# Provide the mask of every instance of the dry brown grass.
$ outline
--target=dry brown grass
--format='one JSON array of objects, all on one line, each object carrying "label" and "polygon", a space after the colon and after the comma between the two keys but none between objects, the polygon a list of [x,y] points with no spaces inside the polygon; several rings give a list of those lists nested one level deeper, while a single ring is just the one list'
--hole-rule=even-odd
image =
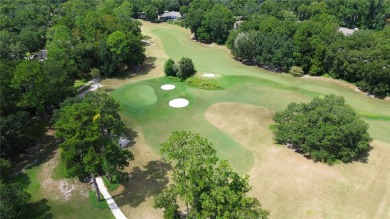
[{"label": "dry brown grass", "polygon": [[273,112],[265,108],[252,105],[233,103],[220,103],[211,106],[206,113],[207,120],[227,133],[244,146],[253,152],[255,156],[255,165],[249,172],[251,184],[253,188],[249,195],[257,197],[266,209],[271,211],[271,218],[390,218],[390,166],[387,159],[390,155],[390,146],[375,140],[367,163],[356,162],[349,164],[338,164],[331,166],[320,163],[316,163],[291,150],[273,143],[272,134],[268,127],[272,122]]},{"label": "dry brown grass", "polygon": [[139,126],[127,117],[123,117],[122,120],[138,134],[133,140],[136,143],[128,149],[133,153],[135,160],[130,162],[129,166],[124,171],[129,173],[130,176],[129,181],[111,193],[122,211],[128,219],[151,218],[162,218],[163,214],[163,210],[153,208],[154,200],[153,196],[161,192],[161,191],[168,182],[167,169],[167,165],[160,160],[162,160],[161,156],[154,152],[147,143]]}]

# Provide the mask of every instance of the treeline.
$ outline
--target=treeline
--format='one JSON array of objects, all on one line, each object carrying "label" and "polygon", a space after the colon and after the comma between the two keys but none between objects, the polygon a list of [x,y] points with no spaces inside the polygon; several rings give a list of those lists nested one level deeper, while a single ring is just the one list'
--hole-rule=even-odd
[{"label": "treeline", "polygon": [[[274,71],[283,71],[288,72],[292,67],[297,68],[305,74],[316,75],[328,74],[333,77],[343,79],[356,84],[361,90],[380,97],[388,96],[390,92],[390,55],[389,51],[390,27],[386,26],[390,15],[390,0],[372,0],[367,1],[357,0],[346,1],[336,0],[313,1],[309,0],[264,1],[250,0],[246,1],[234,0],[230,1],[212,0],[193,0],[188,5],[181,6],[180,10],[185,16],[182,25],[190,29],[196,40],[203,42],[215,42],[222,44],[226,42],[236,59],[248,64],[255,64]],[[355,28],[360,29],[351,35],[345,35],[339,31],[339,27]]]},{"label": "treeline", "polygon": [[[75,79],[88,76],[92,69],[98,69],[103,76],[112,76],[121,71],[142,64],[145,59],[144,50],[141,39],[140,23],[133,19],[133,9],[129,1],[94,1],[72,0],[67,1],[55,0],[50,1],[30,0],[17,1],[5,0],[0,5],[0,125],[1,148],[0,152],[1,176],[0,183],[8,183],[7,174],[14,163],[18,162],[25,150],[35,145],[39,136],[34,136],[34,130],[41,124],[49,124],[52,113],[65,98],[76,95],[73,83]],[[11,213],[15,210],[9,210],[10,216],[1,214],[1,218],[17,217]],[[7,194],[6,188],[20,188],[16,186],[5,186],[1,192]]]}]

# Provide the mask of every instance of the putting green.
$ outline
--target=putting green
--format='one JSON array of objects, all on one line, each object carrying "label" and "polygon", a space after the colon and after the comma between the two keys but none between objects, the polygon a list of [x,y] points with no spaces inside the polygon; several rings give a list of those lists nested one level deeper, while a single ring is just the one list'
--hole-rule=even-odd
[{"label": "putting green", "polygon": [[121,104],[134,106],[136,107],[152,105],[156,103],[157,101],[157,97],[155,93],[155,89],[151,86],[146,84],[140,84],[133,86],[125,88],[127,89],[122,89],[120,94],[121,96],[120,100]]}]

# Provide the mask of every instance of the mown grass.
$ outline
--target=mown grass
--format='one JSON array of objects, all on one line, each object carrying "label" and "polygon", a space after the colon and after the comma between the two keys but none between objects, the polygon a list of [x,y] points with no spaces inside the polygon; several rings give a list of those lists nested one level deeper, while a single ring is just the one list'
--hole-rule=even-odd
[{"label": "mown grass", "polygon": [[90,76],[89,78],[80,79],[75,81],[74,83],[74,87],[76,90],[87,83],[87,82],[91,80]]},{"label": "mown grass", "polygon": [[66,167],[65,163],[60,160],[62,159],[59,159],[59,161],[53,171],[52,176],[53,179],[63,179],[67,177],[66,168]]},{"label": "mown grass", "polygon": [[118,182],[110,182],[110,181],[106,176],[102,176],[103,181],[105,185],[109,191],[113,191],[117,189],[119,187],[120,183]]},{"label": "mown grass", "polygon": [[96,192],[94,190],[90,190],[89,193],[89,199],[92,205],[97,208],[102,209],[108,209],[109,207],[106,201],[103,197],[103,195],[101,195],[101,199],[102,200],[98,201]]}]

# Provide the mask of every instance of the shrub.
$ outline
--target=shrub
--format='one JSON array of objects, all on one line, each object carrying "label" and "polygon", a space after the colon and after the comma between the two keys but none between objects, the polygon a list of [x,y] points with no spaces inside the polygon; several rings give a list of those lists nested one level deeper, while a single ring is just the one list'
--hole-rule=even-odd
[{"label": "shrub", "polygon": [[314,98],[310,103],[300,103],[302,104],[293,103],[289,104],[286,110],[275,114],[274,119],[277,125],[274,132],[277,143],[285,144],[305,154],[316,161],[322,161],[330,164],[334,163],[338,160],[345,162],[349,162],[368,152],[370,148],[369,144],[371,139],[368,133],[368,124],[361,120],[355,112],[349,105],[345,105],[344,98],[340,96],[328,95],[322,99],[318,98]]},{"label": "shrub", "polygon": [[183,57],[179,62],[179,71],[177,71],[176,76],[180,78],[182,80],[184,80],[192,76],[196,73],[196,71],[194,67],[194,65],[191,59],[189,58]]},{"label": "shrub", "polygon": [[176,76],[176,70],[174,69],[175,61],[171,59],[168,59],[165,63],[164,68],[164,72],[166,76]]},{"label": "shrub", "polygon": [[186,80],[186,84],[188,85],[202,89],[211,90],[222,90],[225,88],[221,86],[210,81],[200,79],[196,77],[191,77]]},{"label": "shrub", "polygon": [[301,77],[304,73],[302,68],[297,66],[292,66],[289,72],[292,76],[297,77]]}]

